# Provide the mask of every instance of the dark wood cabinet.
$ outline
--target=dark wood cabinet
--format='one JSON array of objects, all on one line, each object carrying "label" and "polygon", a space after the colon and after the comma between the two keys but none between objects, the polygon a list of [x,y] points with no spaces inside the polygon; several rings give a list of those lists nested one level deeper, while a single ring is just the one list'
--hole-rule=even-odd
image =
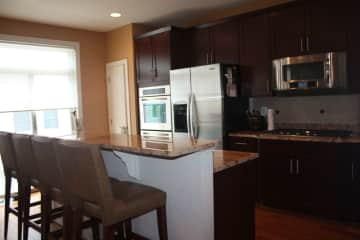
[{"label": "dark wood cabinet", "polygon": [[360,64],[360,33],[359,29],[360,15],[358,10],[360,7],[360,1],[352,0],[349,6],[349,22],[348,26],[349,28],[348,49],[347,53],[348,57],[348,70],[349,88],[351,92],[356,93],[360,93],[360,70],[359,72]]},{"label": "dark wood cabinet", "polygon": [[216,173],[214,175],[214,210],[215,240],[233,240],[238,239],[251,240],[255,240],[255,207],[256,185],[256,161],[254,160],[230,168]]},{"label": "dark wood cabinet", "polygon": [[256,15],[247,17],[241,20],[240,29],[240,59],[241,71],[242,93],[245,96],[250,96],[254,97],[259,96],[266,96],[271,95],[271,61],[269,45],[268,16],[266,13],[261,15]]},{"label": "dark wood cabinet", "polygon": [[191,38],[192,46],[192,66],[204,65],[209,64],[216,63],[235,64],[239,64],[239,42],[238,21],[230,21],[228,22],[220,23],[210,27],[210,26],[198,28],[193,29]]},{"label": "dark wood cabinet", "polygon": [[271,46],[273,50],[272,57],[276,58],[301,55],[335,51],[341,51],[346,50],[347,46],[348,22],[348,4],[343,2],[318,0],[314,1],[309,1],[275,11],[270,14],[270,20],[272,40]]},{"label": "dark wood cabinet", "polygon": [[137,78],[138,85],[153,81],[154,77],[154,62],[153,55],[152,38],[143,38],[136,40],[136,56]]},{"label": "dark wood cabinet", "polygon": [[189,56],[187,55],[190,45],[187,36],[187,32],[184,30],[171,27],[166,27],[142,35],[136,38],[135,43],[136,58],[137,80],[138,85],[141,87],[169,84],[170,78],[169,72],[171,69],[185,67],[189,66],[188,60]]},{"label": "dark wood cabinet", "polygon": [[239,30],[238,25],[239,25],[237,21],[232,21],[218,24],[211,28],[212,45],[211,52],[212,56],[211,59],[211,63],[239,64]]},{"label": "dark wood cabinet", "polygon": [[333,51],[345,51],[347,46],[348,22],[348,4],[340,1],[332,1],[318,0],[316,1],[310,1],[307,5],[307,13],[306,23],[307,35],[305,40],[306,42],[306,50],[311,53],[319,53]]},{"label": "dark wood cabinet", "polygon": [[240,151],[249,152],[255,152],[255,154],[258,150],[258,142],[257,138],[236,137],[235,137],[228,137],[229,149],[230,150]]},{"label": "dark wood cabinet", "polygon": [[210,43],[211,39],[210,34],[210,30],[207,28],[201,28],[199,29],[193,29],[191,33],[192,56],[191,63],[192,66],[205,65],[210,63],[210,58],[211,50]]},{"label": "dark wood cabinet", "polygon": [[158,83],[160,84],[165,83],[165,84],[169,82],[169,72],[171,68],[171,55],[170,48],[171,50],[170,41],[170,32],[163,32],[165,33],[158,34],[153,36],[152,38],[154,65],[154,69],[155,71],[153,80],[156,84]]},{"label": "dark wood cabinet", "polygon": [[305,53],[306,46],[305,13],[305,7],[302,5],[296,5],[270,13],[270,20],[271,42],[272,56],[274,59],[283,57],[300,55]]},{"label": "dark wood cabinet", "polygon": [[339,216],[341,220],[351,221],[355,222],[360,222],[360,208],[359,204],[360,200],[360,151],[359,144],[353,143],[347,143],[343,144],[340,144],[341,152],[338,159],[337,163],[338,173],[338,187],[339,193],[337,197],[338,204],[339,208]]},{"label": "dark wood cabinet", "polygon": [[270,206],[283,209],[287,209],[309,214],[332,218],[338,218],[338,172],[337,163],[338,149],[336,143],[322,143],[291,141],[269,140],[261,140],[259,145],[260,153],[260,162],[259,167],[260,177],[260,198],[263,203]]}]

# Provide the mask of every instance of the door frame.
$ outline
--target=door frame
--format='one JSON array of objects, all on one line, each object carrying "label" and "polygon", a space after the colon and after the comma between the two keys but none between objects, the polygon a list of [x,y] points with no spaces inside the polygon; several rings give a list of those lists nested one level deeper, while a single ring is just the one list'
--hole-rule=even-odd
[{"label": "door frame", "polygon": [[126,65],[124,66],[125,72],[125,89],[126,109],[126,117],[128,124],[128,134],[131,134],[131,118],[130,105],[129,86],[128,64],[128,60],[126,59],[121,59],[123,60],[115,61],[111,62],[106,64],[106,83],[107,95],[107,99],[108,103],[107,103],[109,131],[110,133],[110,124],[109,119],[110,115],[109,106],[109,99],[108,82],[108,78],[109,68],[115,66]]}]

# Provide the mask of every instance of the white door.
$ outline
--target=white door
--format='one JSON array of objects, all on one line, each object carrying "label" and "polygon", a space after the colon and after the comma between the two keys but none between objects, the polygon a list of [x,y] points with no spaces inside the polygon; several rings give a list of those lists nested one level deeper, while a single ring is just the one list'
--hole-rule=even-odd
[{"label": "white door", "polygon": [[113,62],[106,65],[107,83],[108,109],[109,126],[110,134],[130,134],[130,118],[129,95],[128,79],[127,64],[127,60],[120,60],[122,61]]}]

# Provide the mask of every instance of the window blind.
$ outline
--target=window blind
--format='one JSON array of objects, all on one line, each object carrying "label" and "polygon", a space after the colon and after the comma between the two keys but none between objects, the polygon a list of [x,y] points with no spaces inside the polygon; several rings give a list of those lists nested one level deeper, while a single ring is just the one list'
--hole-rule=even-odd
[{"label": "window blind", "polygon": [[25,111],[67,108],[77,108],[77,92],[76,69],[76,51],[72,48],[37,46],[4,42],[0,42],[0,112]]}]

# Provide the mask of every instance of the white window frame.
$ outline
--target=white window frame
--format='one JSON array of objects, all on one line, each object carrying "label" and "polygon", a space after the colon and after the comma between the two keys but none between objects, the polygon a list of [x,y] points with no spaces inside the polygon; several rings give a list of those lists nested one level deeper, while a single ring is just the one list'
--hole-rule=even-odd
[{"label": "white window frame", "polygon": [[25,44],[29,45],[40,46],[52,47],[67,48],[71,48],[75,50],[76,54],[76,73],[77,95],[78,114],[79,124],[79,131],[83,131],[83,125],[84,127],[83,118],[84,120],[83,113],[82,93],[81,88],[82,84],[81,80],[80,57],[80,42],[71,41],[55,40],[51,39],[31,37],[12,35],[4,34],[0,34],[0,42],[9,43]]}]

